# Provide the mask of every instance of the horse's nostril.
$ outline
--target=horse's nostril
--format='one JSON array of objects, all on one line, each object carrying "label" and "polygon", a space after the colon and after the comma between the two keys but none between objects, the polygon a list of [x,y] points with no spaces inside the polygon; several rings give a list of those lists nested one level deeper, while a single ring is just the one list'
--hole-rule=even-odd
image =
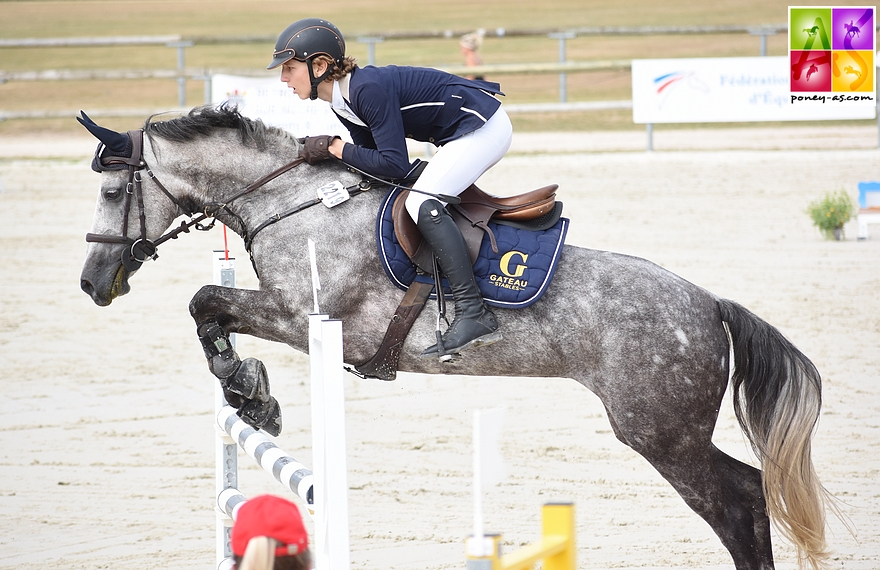
[{"label": "horse's nostril", "polygon": [[81,288],[84,292],[90,296],[92,296],[93,292],[94,292],[94,288],[90,281],[86,280],[87,279],[82,279],[81,282]]}]

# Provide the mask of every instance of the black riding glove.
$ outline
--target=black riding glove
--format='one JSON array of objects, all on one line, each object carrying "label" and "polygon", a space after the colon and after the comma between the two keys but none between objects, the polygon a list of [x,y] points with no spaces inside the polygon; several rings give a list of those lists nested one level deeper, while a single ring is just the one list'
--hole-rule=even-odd
[{"label": "black riding glove", "polygon": [[308,164],[312,165],[325,160],[336,158],[330,153],[329,148],[335,138],[339,137],[328,135],[322,135],[313,137],[306,137],[303,142],[303,147],[301,152],[301,156]]}]

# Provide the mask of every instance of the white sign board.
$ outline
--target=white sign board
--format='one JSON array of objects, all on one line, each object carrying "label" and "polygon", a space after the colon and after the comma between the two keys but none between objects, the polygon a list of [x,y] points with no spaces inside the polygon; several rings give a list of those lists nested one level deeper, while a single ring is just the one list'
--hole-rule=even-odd
[{"label": "white sign board", "polygon": [[663,59],[632,60],[633,119],[635,123],[753,122],[772,121],[871,119],[876,118],[876,103],[858,106],[833,100],[834,93],[828,93],[825,101],[793,102],[789,81],[789,57]]},{"label": "white sign board", "polygon": [[321,135],[337,135],[350,143],[351,139],[347,130],[337,118],[327,102],[319,100],[302,100],[277,77],[257,78],[217,74],[211,77],[212,105],[227,102],[237,105],[242,115],[254,119],[260,119],[266,124],[282,128],[298,137]]}]

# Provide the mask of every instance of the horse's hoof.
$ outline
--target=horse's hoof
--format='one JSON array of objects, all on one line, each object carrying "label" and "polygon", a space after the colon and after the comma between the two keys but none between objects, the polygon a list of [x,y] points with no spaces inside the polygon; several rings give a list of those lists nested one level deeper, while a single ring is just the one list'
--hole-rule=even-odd
[{"label": "horse's hoof", "polygon": [[246,358],[230,377],[221,382],[224,389],[239,395],[248,400],[257,400],[263,402],[268,402],[270,398],[270,391],[267,371],[264,365],[260,360],[253,358]]},{"label": "horse's hoof", "polygon": [[238,394],[227,389],[223,387],[223,392],[226,403],[235,408],[238,409],[247,403],[247,400]]},{"label": "horse's hoof", "polygon": [[268,401],[250,400],[236,412],[242,420],[256,429],[261,429],[274,437],[280,435],[282,428],[281,412],[280,407],[277,401],[274,397],[269,397]]}]

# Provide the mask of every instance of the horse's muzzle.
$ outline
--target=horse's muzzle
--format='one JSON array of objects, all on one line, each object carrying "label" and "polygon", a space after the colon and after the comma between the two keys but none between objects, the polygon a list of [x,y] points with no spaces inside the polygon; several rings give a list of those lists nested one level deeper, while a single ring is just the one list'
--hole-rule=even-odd
[{"label": "horse's muzzle", "polygon": [[130,290],[128,279],[130,272],[126,270],[121,264],[113,275],[111,279],[104,280],[100,279],[94,279],[84,271],[81,277],[80,287],[86,294],[90,296],[95,304],[99,306],[108,306],[116,297],[127,294]]}]

